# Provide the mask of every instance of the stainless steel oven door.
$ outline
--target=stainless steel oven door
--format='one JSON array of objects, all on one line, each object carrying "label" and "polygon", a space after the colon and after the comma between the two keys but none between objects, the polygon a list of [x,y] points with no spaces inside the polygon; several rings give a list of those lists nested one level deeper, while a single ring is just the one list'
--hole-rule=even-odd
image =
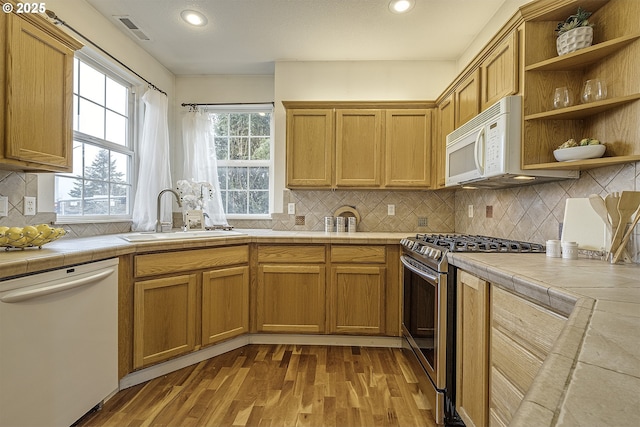
[{"label": "stainless steel oven door", "polygon": [[446,274],[439,273],[427,267],[410,257],[402,254],[401,261],[404,267],[404,290],[403,333],[437,390],[443,390],[446,386],[446,375],[447,291]]}]

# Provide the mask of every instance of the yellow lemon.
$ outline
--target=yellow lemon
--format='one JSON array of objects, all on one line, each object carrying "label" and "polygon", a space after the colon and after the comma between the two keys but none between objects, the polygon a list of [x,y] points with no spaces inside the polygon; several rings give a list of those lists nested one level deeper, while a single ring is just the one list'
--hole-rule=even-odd
[{"label": "yellow lemon", "polygon": [[47,239],[53,232],[53,230],[49,225],[45,224],[41,224],[36,227],[38,231],[42,233],[41,236],[43,239]]},{"label": "yellow lemon", "polygon": [[33,239],[38,236],[40,232],[39,232],[37,228],[33,226],[26,226],[23,228],[23,232],[24,236],[30,239]]},{"label": "yellow lemon", "polygon": [[16,241],[22,238],[23,236],[22,228],[20,227],[10,227],[5,233],[5,235],[10,243],[14,241]]}]

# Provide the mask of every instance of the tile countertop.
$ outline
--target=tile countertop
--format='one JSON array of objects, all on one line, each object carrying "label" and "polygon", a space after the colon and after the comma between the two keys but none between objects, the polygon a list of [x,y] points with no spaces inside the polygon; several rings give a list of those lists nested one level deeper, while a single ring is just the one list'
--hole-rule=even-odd
[{"label": "tile countertop", "polygon": [[[640,426],[640,265],[611,265],[599,260],[582,258],[575,260],[548,258],[543,254],[513,254],[460,253],[448,255],[451,263],[493,283],[535,300],[569,316],[569,320],[512,421],[512,426]],[[115,235],[80,238],[63,238],[40,249],[0,252],[0,279],[15,276],[134,253],[254,242],[275,243],[295,243],[394,244],[413,233],[330,233],[303,231],[237,230],[247,235],[186,241],[128,242]]]},{"label": "tile countertop", "polygon": [[39,272],[134,253],[141,253],[160,250],[174,250],[256,242],[273,243],[336,243],[352,244],[356,243],[377,244],[397,244],[403,238],[413,234],[408,232],[381,232],[329,233],[309,231],[275,231],[268,229],[235,229],[241,233],[247,233],[243,235],[182,240],[137,242],[127,242],[118,234],[79,238],[63,238],[45,245],[42,249],[31,248],[5,251],[0,247],[0,279]]},{"label": "tile countertop", "polygon": [[613,265],[594,259],[567,260],[560,258],[548,258],[543,254],[490,254],[469,253],[465,254],[449,254],[449,262],[493,283],[516,292],[569,315],[568,321],[509,426],[640,426],[640,265]]}]

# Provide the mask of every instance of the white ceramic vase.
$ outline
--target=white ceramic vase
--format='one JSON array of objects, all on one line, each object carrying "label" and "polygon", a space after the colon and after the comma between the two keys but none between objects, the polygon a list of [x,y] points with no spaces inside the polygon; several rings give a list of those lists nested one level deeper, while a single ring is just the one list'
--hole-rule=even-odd
[{"label": "white ceramic vase", "polygon": [[578,27],[570,30],[557,37],[557,51],[560,56],[573,52],[586,47],[591,46],[593,39],[593,28],[589,26],[582,27]]}]

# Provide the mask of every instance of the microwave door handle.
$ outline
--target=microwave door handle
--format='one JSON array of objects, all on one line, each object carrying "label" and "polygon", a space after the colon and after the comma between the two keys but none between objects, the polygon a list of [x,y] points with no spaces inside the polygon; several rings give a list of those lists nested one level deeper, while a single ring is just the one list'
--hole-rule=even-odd
[{"label": "microwave door handle", "polygon": [[[476,138],[475,145],[474,159],[476,167],[478,171],[481,175],[484,175],[484,144],[485,128],[483,127],[479,132]],[[479,159],[482,155],[482,161]]]}]

